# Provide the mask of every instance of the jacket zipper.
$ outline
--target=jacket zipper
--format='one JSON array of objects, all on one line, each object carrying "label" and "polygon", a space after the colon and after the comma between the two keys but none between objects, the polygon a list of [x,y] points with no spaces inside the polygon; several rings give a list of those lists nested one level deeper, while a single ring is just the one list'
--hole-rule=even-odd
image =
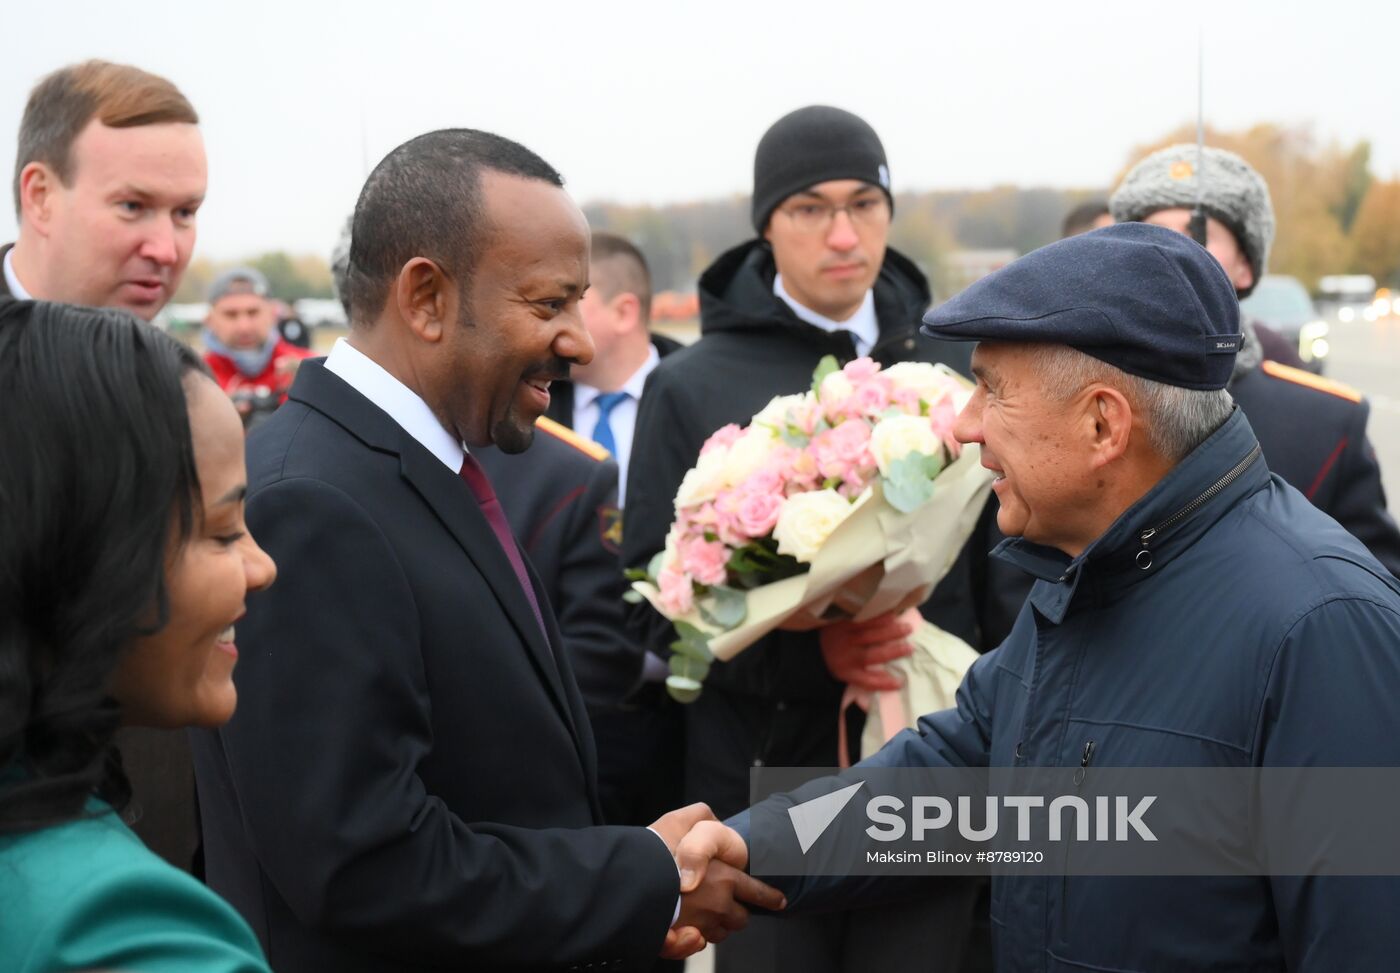
[{"label": "jacket zipper", "polygon": [[[1076,793],[1078,793],[1087,774],[1087,769],[1093,757],[1095,749],[1095,741],[1091,739],[1086,742],[1082,751],[1080,764],[1074,774],[1074,781]],[[1072,838],[1067,840],[1062,879],[1061,905],[1063,921],[1067,924],[1068,920],[1069,893],[1069,859],[1072,846],[1069,842],[1077,839]]]},{"label": "jacket zipper", "polygon": [[1216,496],[1237,479],[1258,459],[1262,452],[1262,447],[1256,443],[1248,455],[1204,492],[1172,516],[1155,527],[1143,530],[1140,534],[1141,548],[1134,560],[1139,568],[1145,571],[1152,567],[1153,559],[1149,544],[1152,540],[1184,519]]}]

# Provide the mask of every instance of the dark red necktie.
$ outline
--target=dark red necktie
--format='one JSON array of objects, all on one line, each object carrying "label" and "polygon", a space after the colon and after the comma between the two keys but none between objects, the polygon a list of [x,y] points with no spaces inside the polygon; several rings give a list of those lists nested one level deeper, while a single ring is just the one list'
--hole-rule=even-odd
[{"label": "dark red necktie", "polygon": [[532,609],[542,633],[548,632],[523,560],[502,507],[484,470],[476,459],[468,453],[464,455],[460,475],[475,496],[481,509],[512,566],[518,581]]}]

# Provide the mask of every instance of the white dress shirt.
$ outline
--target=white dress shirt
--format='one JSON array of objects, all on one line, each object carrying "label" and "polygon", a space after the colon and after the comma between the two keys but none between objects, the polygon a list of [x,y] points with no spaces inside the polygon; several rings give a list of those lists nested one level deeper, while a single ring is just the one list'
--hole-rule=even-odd
[{"label": "white dress shirt", "polygon": [[3,263],[3,275],[11,295],[18,300],[32,300],[33,298],[20,282],[13,268],[13,247],[5,252]]},{"label": "white dress shirt", "polygon": [[[617,449],[616,461],[619,469],[618,506],[624,507],[627,476],[640,400],[646,379],[659,363],[659,351],[651,344],[647,359],[618,391],[629,393],[629,398],[617,404],[609,414],[609,423]],[[601,414],[596,398],[603,393],[595,387],[581,383],[575,383],[572,428],[581,435],[591,438]]]},{"label": "white dress shirt", "polygon": [[781,274],[776,274],[773,287],[774,294],[785,302],[800,319],[828,332],[849,331],[853,336],[857,357],[868,355],[878,341],[879,328],[872,291],[867,291],[863,302],[852,317],[842,323],[824,316],[799,303],[784,287]]},{"label": "white dress shirt", "polygon": [[338,338],[326,360],[325,368],[339,377],[381,410],[450,469],[457,476],[460,472],[466,451],[463,445],[445,429],[429,407],[421,398],[376,362],[349,344],[345,338]]}]

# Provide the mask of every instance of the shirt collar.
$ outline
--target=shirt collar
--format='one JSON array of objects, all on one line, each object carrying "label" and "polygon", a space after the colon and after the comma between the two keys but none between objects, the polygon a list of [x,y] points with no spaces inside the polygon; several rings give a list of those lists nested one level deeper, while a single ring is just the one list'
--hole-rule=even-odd
[{"label": "shirt collar", "polygon": [[21,283],[13,267],[13,256],[14,248],[12,247],[5,252],[3,260],[3,273],[6,284],[12,296],[18,300],[33,300],[32,296]]},{"label": "shirt collar", "polygon": [[[625,392],[633,399],[639,401],[644,389],[646,379],[659,363],[659,352],[655,345],[649,345],[649,356],[618,391]],[[582,383],[575,383],[575,409],[584,409],[603,393],[598,388]]]},{"label": "shirt collar", "polygon": [[878,335],[878,320],[876,314],[873,290],[868,290],[861,305],[847,321],[837,321],[820,314],[800,303],[786,290],[780,272],[774,276],[773,292],[789,306],[798,318],[827,332],[848,331],[873,346]]},{"label": "shirt collar", "polygon": [[390,418],[456,474],[460,472],[466,450],[442,425],[425,402],[415,393],[376,362],[348,343],[345,338],[338,338],[327,358],[325,368],[338,376],[372,403],[386,413]]}]

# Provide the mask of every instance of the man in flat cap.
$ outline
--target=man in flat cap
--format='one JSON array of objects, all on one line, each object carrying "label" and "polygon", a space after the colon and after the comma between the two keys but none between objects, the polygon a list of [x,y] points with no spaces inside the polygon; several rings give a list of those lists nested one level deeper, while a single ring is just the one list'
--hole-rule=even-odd
[{"label": "man in flat cap", "polygon": [[[1389,513],[1376,456],[1366,434],[1370,406],[1356,390],[1292,366],[1301,363],[1284,339],[1246,317],[1241,318],[1242,345],[1228,383],[1230,394],[1248,416],[1272,470],[1358,538],[1395,575],[1400,577],[1400,530]],[[1139,161],[1109,199],[1113,215],[1119,221],[1143,221],[1187,234],[1198,192],[1206,215],[1206,248],[1220,262],[1240,299],[1249,295],[1265,272],[1276,226],[1268,188],[1261,176],[1241,157],[1224,149],[1182,144],[1163,149]],[[1283,344],[1282,352],[1269,343]]]},{"label": "man in flat cap", "polygon": [[[1226,389],[1241,340],[1234,288],[1219,264],[1185,235],[1134,222],[1094,231],[1037,250],[976,284],[925,318],[927,334],[978,343],[972,359],[978,388],[954,427],[959,441],[980,445],[982,464],[996,473],[1000,528],[1011,537],[995,553],[1038,577],[1008,640],[973,664],[959,691],[957,709],[930,714],[851,772],[857,778],[869,767],[1076,768],[1075,781],[1104,768],[1283,768],[1396,767],[1400,756],[1400,585],[1358,541],[1271,472],[1249,423]],[[1049,863],[1044,870],[993,874],[992,911],[998,970],[1375,970],[1391,968],[1400,949],[1400,877],[1343,874],[1079,875]],[[778,879],[793,911],[891,891],[893,882],[864,877]],[[735,839],[717,823],[695,829],[678,850],[681,867],[698,875],[710,849]],[[741,835],[769,842],[777,832],[751,829],[795,800],[781,795],[729,821]],[[1320,819],[1310,853],[1325,858],[1345,840],[1334,823]],[[849,783],[835,778],[805,786],[797,801]]]},{"label": "man in flat cap", "polygon": [[[819,360],[830,354],[843,363],[865,355],[886,366],[903,361],[944,362],[966,374],[964,350],[918,337],[917,323],[932,300],[927,280],[913,262],[887,245],[894,208],[890,170],[881,141],[869,122],[844,109],[813,104],[778,119],[759,140],[754,159],[752,209],[755,237],[723,254],[700,276],[701,340],[663,359],[649,377],[637,419],[627,489],[623,557],[628,566],[643,567],[662,549],[673,518],[673,497],[708,436],[729,422],[744,424],[775,396],[806,390]],[[685,707],[685,799],[704,800],[721,816],[747,806],[752,766],[836,766],[841,699],[848,684],[873,691],[898,687],[882,663],[913,651],[906,640],[918,612],[808,631],[777,631],[735,659],[712,666],[701,698]],[[829,917],[804,929],[759,918],[718,952],[718,973],[746,970],[840,970],[848,943],[846,917]],[[973,540],[923,610],[937,626],[980,648],[982,624],[973,563],[989,547]],[[870,938],[887,945],[894,929],[917,930],[946,950],[958,948],[971,899],[948,904],[946,924],[929,913],[901,926],[887,911],[856,923],[888,922]],[[669,621],[644,604],[631,616],[643,647],[665,656],[674,637]],[[852,968],[867,969],[877,961],[862,950]],[[917,956],[923,945],[891,952]]]}]

